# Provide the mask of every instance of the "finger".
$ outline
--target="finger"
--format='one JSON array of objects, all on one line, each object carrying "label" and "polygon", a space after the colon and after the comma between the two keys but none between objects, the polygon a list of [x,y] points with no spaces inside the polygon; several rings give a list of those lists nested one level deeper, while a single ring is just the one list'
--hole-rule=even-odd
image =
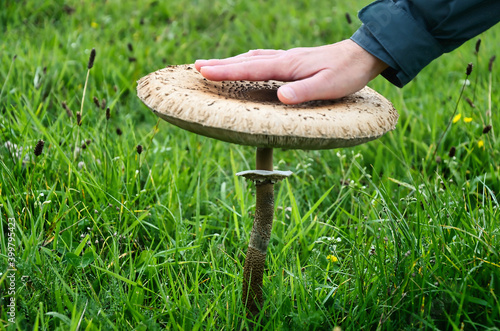
[{"label": "finger", "polygon": [[280,101],[286,104],[296,104],[313,100],[320,100],[337,99],[357,91],[364,87],[364,83],[359,83],[353,84],[347,80],[340,82],[332,77],[332,73],[327,70],[322,70],[313,76],[305,79],[287,84],[278,89],[278,97]]},{"label": "finger", "polygon": [[249,55],[248,53],[242,54],[237,56],[224,59],[198,60],[195,61],[195,66],[198,71],[200,71],[201,67],[208,66],[218,66],[232,64],[241,63],[245,63],[250,61],[259,60],[273,59],[277,55],[278,55],[283,51],[275,51],[271,52],[264,52],[263,54],[255,55]]},{"label": "finger", "polygon": [[197,70],[200,70],[202,66],[203,67],[216,66],[220,66],[232,64],[245,63],[250,61],[270,59],[273,56],[261,56],[257,57],[235,57],[224,59],[199,60],[195,60],[195,66]]},{"label": "finger", "polygon": [[254,81],[269,80],[273,79],[286,81],[293,80],[293,75],[285,63],[278,58],[272,58],[268,59],[262,59],[216,66],[202,66],[200,69],[201,74],[207,79],[216,81],[229,80],[247,80]]},{"label": "finger", "polygon": [[237,58],[248,57],[261,56],[276,55],[285,52],[284,50],[266,49],[259,49],[255,50],[251,50],[245,53],[240,54],[234,57]]}]

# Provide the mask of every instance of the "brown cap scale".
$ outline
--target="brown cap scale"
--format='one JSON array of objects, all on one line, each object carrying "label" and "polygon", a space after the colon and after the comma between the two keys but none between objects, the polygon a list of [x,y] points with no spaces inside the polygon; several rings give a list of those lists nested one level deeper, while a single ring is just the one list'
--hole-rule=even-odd
[{"label": "brown cap scale", "polygon": [[313,101],[295,105],[284,105],[277,99],[277,89],[286,82],[275,81],[257,82],[243,81],[219,82],[207,81],[195,70],[193,65],[168,66],[139,79],[137,90],[139,98],[160,117],[177,126],[192,132],[223,141],[257,147],[256,170],[243,171],[237,174],[254,181],[256,185],[256,205],[255,218],[245,262],[243,277],[243,301],[251,315],[258,315],[263,300],[262,283],[267,248],[271,232],[274,210],[274,183],[291,175],[290,171],[273,171],[273,148],[316,150],[349,147],[373,140],[394,129],[398,119],[398,113],[389,101],[373,90],[367,87],[356,93],[337,100]]}]

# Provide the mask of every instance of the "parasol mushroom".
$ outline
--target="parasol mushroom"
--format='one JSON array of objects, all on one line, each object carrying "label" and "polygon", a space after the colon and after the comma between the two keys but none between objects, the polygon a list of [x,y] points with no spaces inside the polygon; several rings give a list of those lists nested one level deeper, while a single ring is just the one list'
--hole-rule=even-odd
[{"label": "parasol mushroom", "polygon": [[394,129],[398,118],[397,112],[389,101],[373,90],[367,87],[356,93],[338,100],[312,101],[296,105],[286,105],[281,103],[277,97],[277,90],[284,82],[274,81],[258,82],[244,81],[216,82],[205,80],[192,64],[167,67],[147,75],[138,81],[137,93],[140,99],[158,116],[179,127],[192,132],[227,142],[257,147],[256,170],[244,171],[236,174],[256,182],[256,204],[255,217],[244,267],[243,278],[243,302],[252,316],[259,312],[263,300],[262,291],[262,284],[266,253],[271,233],[274,211],[274,183],[291,175],[291,171],[273,171],[273,148],[313,150],[349,147],[373,140]]}]

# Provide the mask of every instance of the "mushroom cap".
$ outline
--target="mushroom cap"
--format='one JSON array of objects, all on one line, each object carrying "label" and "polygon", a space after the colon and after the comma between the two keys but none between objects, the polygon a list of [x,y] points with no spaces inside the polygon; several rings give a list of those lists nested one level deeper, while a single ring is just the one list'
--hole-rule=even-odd
[{"label": "mushroom cap", "polygon": [[137,93],[140,99],[160,117],[169,122],[186,130],[209,137],[228,142],[259,147],[313,150],[354,146],[377,138],[394,129],[398,119],[398,113],[390,102],[372,89],[366,87],[358,92],[343,98],[335,100],[310,101],[296,105],[284,105],[277,97],[277,89],[286,82],[274,81],[226,81],[218,82],[206,80],[191,64],[167,67],[149,74],[138,81]]}]

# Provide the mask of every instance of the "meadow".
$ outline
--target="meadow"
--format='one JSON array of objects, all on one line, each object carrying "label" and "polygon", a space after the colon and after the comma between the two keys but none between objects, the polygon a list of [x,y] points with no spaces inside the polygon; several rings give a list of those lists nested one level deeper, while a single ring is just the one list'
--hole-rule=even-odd
[{"label": "meadow", "polygon": [[[136,80],[166,65],[192,63],[195,59],[224,57],[259,48],[286,48],[321,45],[349,38],[360,25],[355,13],[370,1],[196,0],[163,1],[3,0],[0,12],[0,285],[0,330],[244,330],[252,325],[241,302],[242,268],[253,220],[254,186],[234,174],[254,167],[255,149],[200,137],[159,120],[136,96]],[[491,60],[498,52],[500,29],[498,25],[430,64],[406,88],[398,89],[379,76],[369,85],[391,100],[401,116],[396,129],[377,140],[354,148],[325,151],[275,150],[274,168],[293,171],[293,176],[275,186],[276,212],[264,279],[265,303],[255,322],[256,330],[411,330],[497,330],[500,323],[500,151],[499,83],[500,62]],[[94,66],[88,71],[88,60],[93,47],[96,52]],[[467,64],[473,63],[472,74],[466,75]]]}]

